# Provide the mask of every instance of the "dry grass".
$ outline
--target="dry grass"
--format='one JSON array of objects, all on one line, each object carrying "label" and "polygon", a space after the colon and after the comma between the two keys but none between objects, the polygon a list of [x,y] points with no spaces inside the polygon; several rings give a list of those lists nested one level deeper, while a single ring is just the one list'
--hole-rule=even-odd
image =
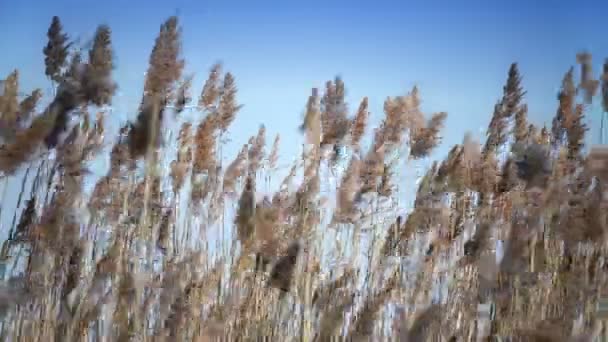
[{"label": "dry grass", "polygon": [[[395,205],[401,164],[388,158],[408,146],[407,161],[428,157],[439,143],[447,113],[422,114],[419,89],[385,100],[383,122],[374,132],[370,146],[362,146],[369,119],[368,98],[364,98],[351,117],[345,98],[346,86],[340,77],[326,83],[323,94],[314,88],[308,100],[301,129],[307,145],[276,193],[260,198],[260,181],[274,177],[278,168],[280,139],[277,135],[267,155],[265,125],[246,142],[232,162],[223,166],[222,145],[240,108],[235,77],[217,64],[212,67],[197,104],[192,122],[176,114],[186,110],[194,77],[182,77],[181,30],[177,16],[162,24],[150,59],[138,118],[124,125],[110,151],[109,173],[98,179],[90,196],[83,190],[90,160],[101,157],[104,145],[104,105],[110,104],[116,86],[110,78],[112,52],[110,27],[100,26],[87,60],[70,51],[58,17],[53,19],[45,52],[46,73],[58,86],[52,100],[38,113],[39,89],[20,101],[17,71],[8,76],[0,100],[0,169],[4,183],[23,182],[16,213],[1,212],[2,223],[14,216],[1,250],[0,331],[3,340],[143,340],[251,340],[266,337],[276,340],[327,341],[338,335],[354,340],[385,340],[392,336],[402,341],[467,341],[506,337],[524,341],[589,340],[608,331],[595,305],[607,295],[606,259],[608,155],[605,147],[594,147],[585,155],[585,106],[577,101],[574,68],[565,74],[552,130],[528,124],[522,81],[516,63],[510,67],[501,100],[496,104],[484,146],[466,134],[461,145],[454,146],[445,160],[434,163],[420,182],[411,212],[401,212]],[[599,88],[606,108],[608,83],[606,65],[599,80],[594,80],[589,53],[576,56],[582,68],[578,90],[589,104]],[[169,103],[173,103],[179,128],[172,127],[162,119]],[[329,173],[337,173],[338,184],[327,192]],[[496,262],[496,240],[502,240],[504,257]],[[88,113],[90,105],[103,106],[93,122]],[[178,129],[174,145],[160,132]],[[476,312],[479,304],[489,305],[493,313]],[[137,166],[140,157],[146,161],[143,175]],[[172,161],[168,169],[161,164],[167,157]],[[3,204],[12,197],[5,193]]]}]

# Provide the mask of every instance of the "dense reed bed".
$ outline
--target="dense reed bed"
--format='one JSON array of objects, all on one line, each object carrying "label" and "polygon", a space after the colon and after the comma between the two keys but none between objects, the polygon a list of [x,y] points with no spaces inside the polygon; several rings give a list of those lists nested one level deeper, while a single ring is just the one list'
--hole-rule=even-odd
[{"label": "dense reed bed", "polygon": [[[528,122],[522,78],[515,63],[508,69],[506,84],[495,106],[484,144],[465,134],[462,143],[453,147],[445,160],[434,162],[419,182],[411,210],[403,211],[397,204],[403,194],[398,179],[413,162],[427,158],[440,141],[447,112],[422,114],[419,88],[385,99],[382,125],[370,128],[367,97],[353,106],[345,102],[346,83],[338,77],[303,98],[304,118],[293,117],[306,141],[302,154],[278,188],[265,197],[259,189],[277,174],[281,137],[266,137],[266,127],[260,126],[230,163],[222,163],[223,146],[239,110],[237,78],[219,64],[211,66],[198,99],[190,90],[195,77],[185,74],[178,17],[169,17],[161,26],[151,53],[137,119],[124,124],[116,137],[107,135],[104,127],[112,118],[109,109],[117,86],[112,79],[112,32],[109,26],[99,25],[89,52],[74,49],[58,18],[53,17],[43,51],[46,75],[55,86],[49,103],[41,103],[41,90],[20,97],[18,70],[5,77],[0,94],[0,170],[3,193],[0,217],[6,237],[1,250],[0,331],[2,341],[252,340],[264,337],[279,341],[326,341],[338,336],[346,340],[461,341],[508,339],[515,341],[590,341],[608,332],[599,303],[606,297],[608,149],[597,145],[585,150],[585,116],[591,103],[599,99],[608,113],[608,61],[596,80],[589,53],[578,54],[579,73],[573,67],[564,74],[553,123],[540,128]],[[91,177],[91,162],[109,152],[110,166],[103,177]],[[19,193],[8,193],[9,184],[18,184]],[[84,191],[85,182],[95,182],[92,192]],[[362,137],[371,134],[371,144],[364,144]]]}]

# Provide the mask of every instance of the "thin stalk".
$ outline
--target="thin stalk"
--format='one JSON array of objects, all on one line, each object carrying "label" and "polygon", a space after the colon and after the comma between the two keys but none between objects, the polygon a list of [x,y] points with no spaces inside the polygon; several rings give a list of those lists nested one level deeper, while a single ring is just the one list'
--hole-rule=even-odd
[{"label": "thin stalk", "polygon": [[47,180],[47,187],[45,196],[43,204],[46,206],[48,203],[48,199],[49,193],[53,192],[53,197],[55,193],[56,192],[51,191],[52,187],[53,180],[58,166],[58,162],[59,161],[55,160],[51,169],[50,172],[49,176]]},{"label": "thin stalk", "polygon": [[[14,232],[16,221],[16,220],[18,209],[21,203],[22,197],[23,194],[25,190],[25,186],[30,172],[31,171],[32,163],[30,163],[24,175],[22,180],[21,187],[18,197],[16,206],[11,225],[9,236],[11,240],[14,239]],[[0,216],[1,218],[1,213]]]},{"label": "thin stalk", "polygon": [[[155,102],[153,106],[151,122],[150,127],[151,130],[150,135],[150,139],[148,142],[145,159],[146,160],[145,181],[143,205],[143,210],[140,219],[140,227],[146,227],[148,223],[148,217],[147,213],[148,209],[148,203],[150,195],[150,176],[154,174],[152,167],[153,165],[152,160],[154,156],[154,147],[158,138],[156,134],[158,130],[156,129],[159,124],[158,115],[159,105]],[[143,232],[140,231],[141,237],[144,238]],[[154,235],[150,234],[149,238],[152,239]]]},{"label": "thin stalk", "polygon": [[3,207],[2,203],[6,203],[6,197],[8,186],[8,177],[5,176],[4,179],[3,183],[2,200],[0,203],[0,230],[2,230],[2,219],[1,221]]}]

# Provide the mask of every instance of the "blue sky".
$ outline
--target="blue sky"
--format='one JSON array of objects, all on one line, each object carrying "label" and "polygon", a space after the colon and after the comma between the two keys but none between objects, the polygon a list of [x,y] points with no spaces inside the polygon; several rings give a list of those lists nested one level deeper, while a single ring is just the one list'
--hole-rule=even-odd
[{"label": "blue sky", "polygon": [[[311,87],[322,87],[325,81],[339,74],[345,79],[350,107],[354,112],[362,96],[369,96],[373,123],[382,118],[382,102],[388,96],[405,94],[415,83],[420,87],[425,112],[448,111],[448,116],[443,145],[437,152],[441,156],[469,130],[476,134],[488,125],[494,104],[500,96],[510,62],[518,61],[523,75],[531,119],[536,122],[549,121],[555,112],[557,91],[563,74],[575,61],[575,54],[584,48],[593,54],[596,74],[608,52],[605,23],[608,3],[599,1],[582,1],[577,5],[570,1],[366,1],[206,1],[124,1],[28,0],[14,1],[0,0],[0,52],[0,76],[19,67],[24,92],[40,86],[47,91],[49,84],[45,79],[42,49],[46,41],[46,31],[53,15],[59,15],[67,32],[84,43],[91,38],[97,24],[108,23],[112,27],[116,61],[115,78],[121,90],[114,101],[116,122],[134,117],[140,98],[148,57],[160,24],[170,15],[179,14],[183,30],[183,43],[188,72],[195,72],[194,93],[198,95],[210,66],[216,61],[222,61],[226,69],[234,73],[240,90],[239,99],[245,106],[232,127],[232,137],[237,146],[245,143],[261,123],[266,123],[269,145],[277,131],[283,136],[282,154],[290,156],[296,153],[301,140],[297,130],[305,103]],[[598,111],[590,115],[592,127],[597,127]]]}]

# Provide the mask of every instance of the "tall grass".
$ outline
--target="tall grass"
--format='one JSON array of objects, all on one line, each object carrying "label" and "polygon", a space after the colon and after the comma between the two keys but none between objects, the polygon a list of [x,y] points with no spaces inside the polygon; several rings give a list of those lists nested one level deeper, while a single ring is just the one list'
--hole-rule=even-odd
[{"label": "tall grass", "polygon": [[[161,338],[184,340],[250,340],[266,337],[276,340],[327,341],[338,335],[347,340],[466,341],[510,337],[513,341],[592,339],[608,332],[597,305],[606,295],[606,183],[608,179],[608,151],[600,145],[584,151],[586,105],[599,96],[608,104],[606,65],[601,81],[593,79],[590,54],[579,54],[580,84],[576,86],[574,68],[565,74],[552,128],[529,125],[522,81],[516,63],[510,66],[502,97],[496,104],[484,145],[465,134],[462,144],[454,146],[445,160],[433,164],[419,182],[413,208],[405,213],[398,205],[401,167],[428,156],[439,143],[447,113],[421,113],[419,88],[386,99],[381,126],[369,130],[368,98],[363,98],[353,114],[345,100],[345,83],[340,77],[327,82],[322,92],[314,88],[307,100],[302,124],[294,123],[306,138],[302,156],[272,195],[259,197],[261,184],[276,176],[281,137],[267,146],[266,127],[260,126],[230,163],[223,163],[223,145],[239,110],[237,78],[218,64],[211,67],[196,106],[190,106],[192,75],[182,75],[185,61],[181,56],[181,30],[177,16],[162,23],[150,57],[139,114],[133,122],[125,123],[116,137],[106,136],[105,125],[116,86],[111,78],[112,60],[111,29],[100,25],[87,59],[72,51],[58,17],[54,17],[48,32],[49,42],[44,50],[47,75],[56,86],[52,100],[39,111],[40,90],[19,101],[18,71],[9,74],[0,97],[0,168],[3,190],[1,221],[8,233],[1,250],[0,331],[3,340],[154,340]],[[102,177],[88,178],[90,161],[101,156],[109,142],[110,170]],[[91,195],[84,191],[85,179],[96,181]],[[7,192],[9,184],[19,184],[19,196]],[[371,145],[362,145],[362,137],[371,132]],[[193,121],[181,113],[194,109]]]}]

